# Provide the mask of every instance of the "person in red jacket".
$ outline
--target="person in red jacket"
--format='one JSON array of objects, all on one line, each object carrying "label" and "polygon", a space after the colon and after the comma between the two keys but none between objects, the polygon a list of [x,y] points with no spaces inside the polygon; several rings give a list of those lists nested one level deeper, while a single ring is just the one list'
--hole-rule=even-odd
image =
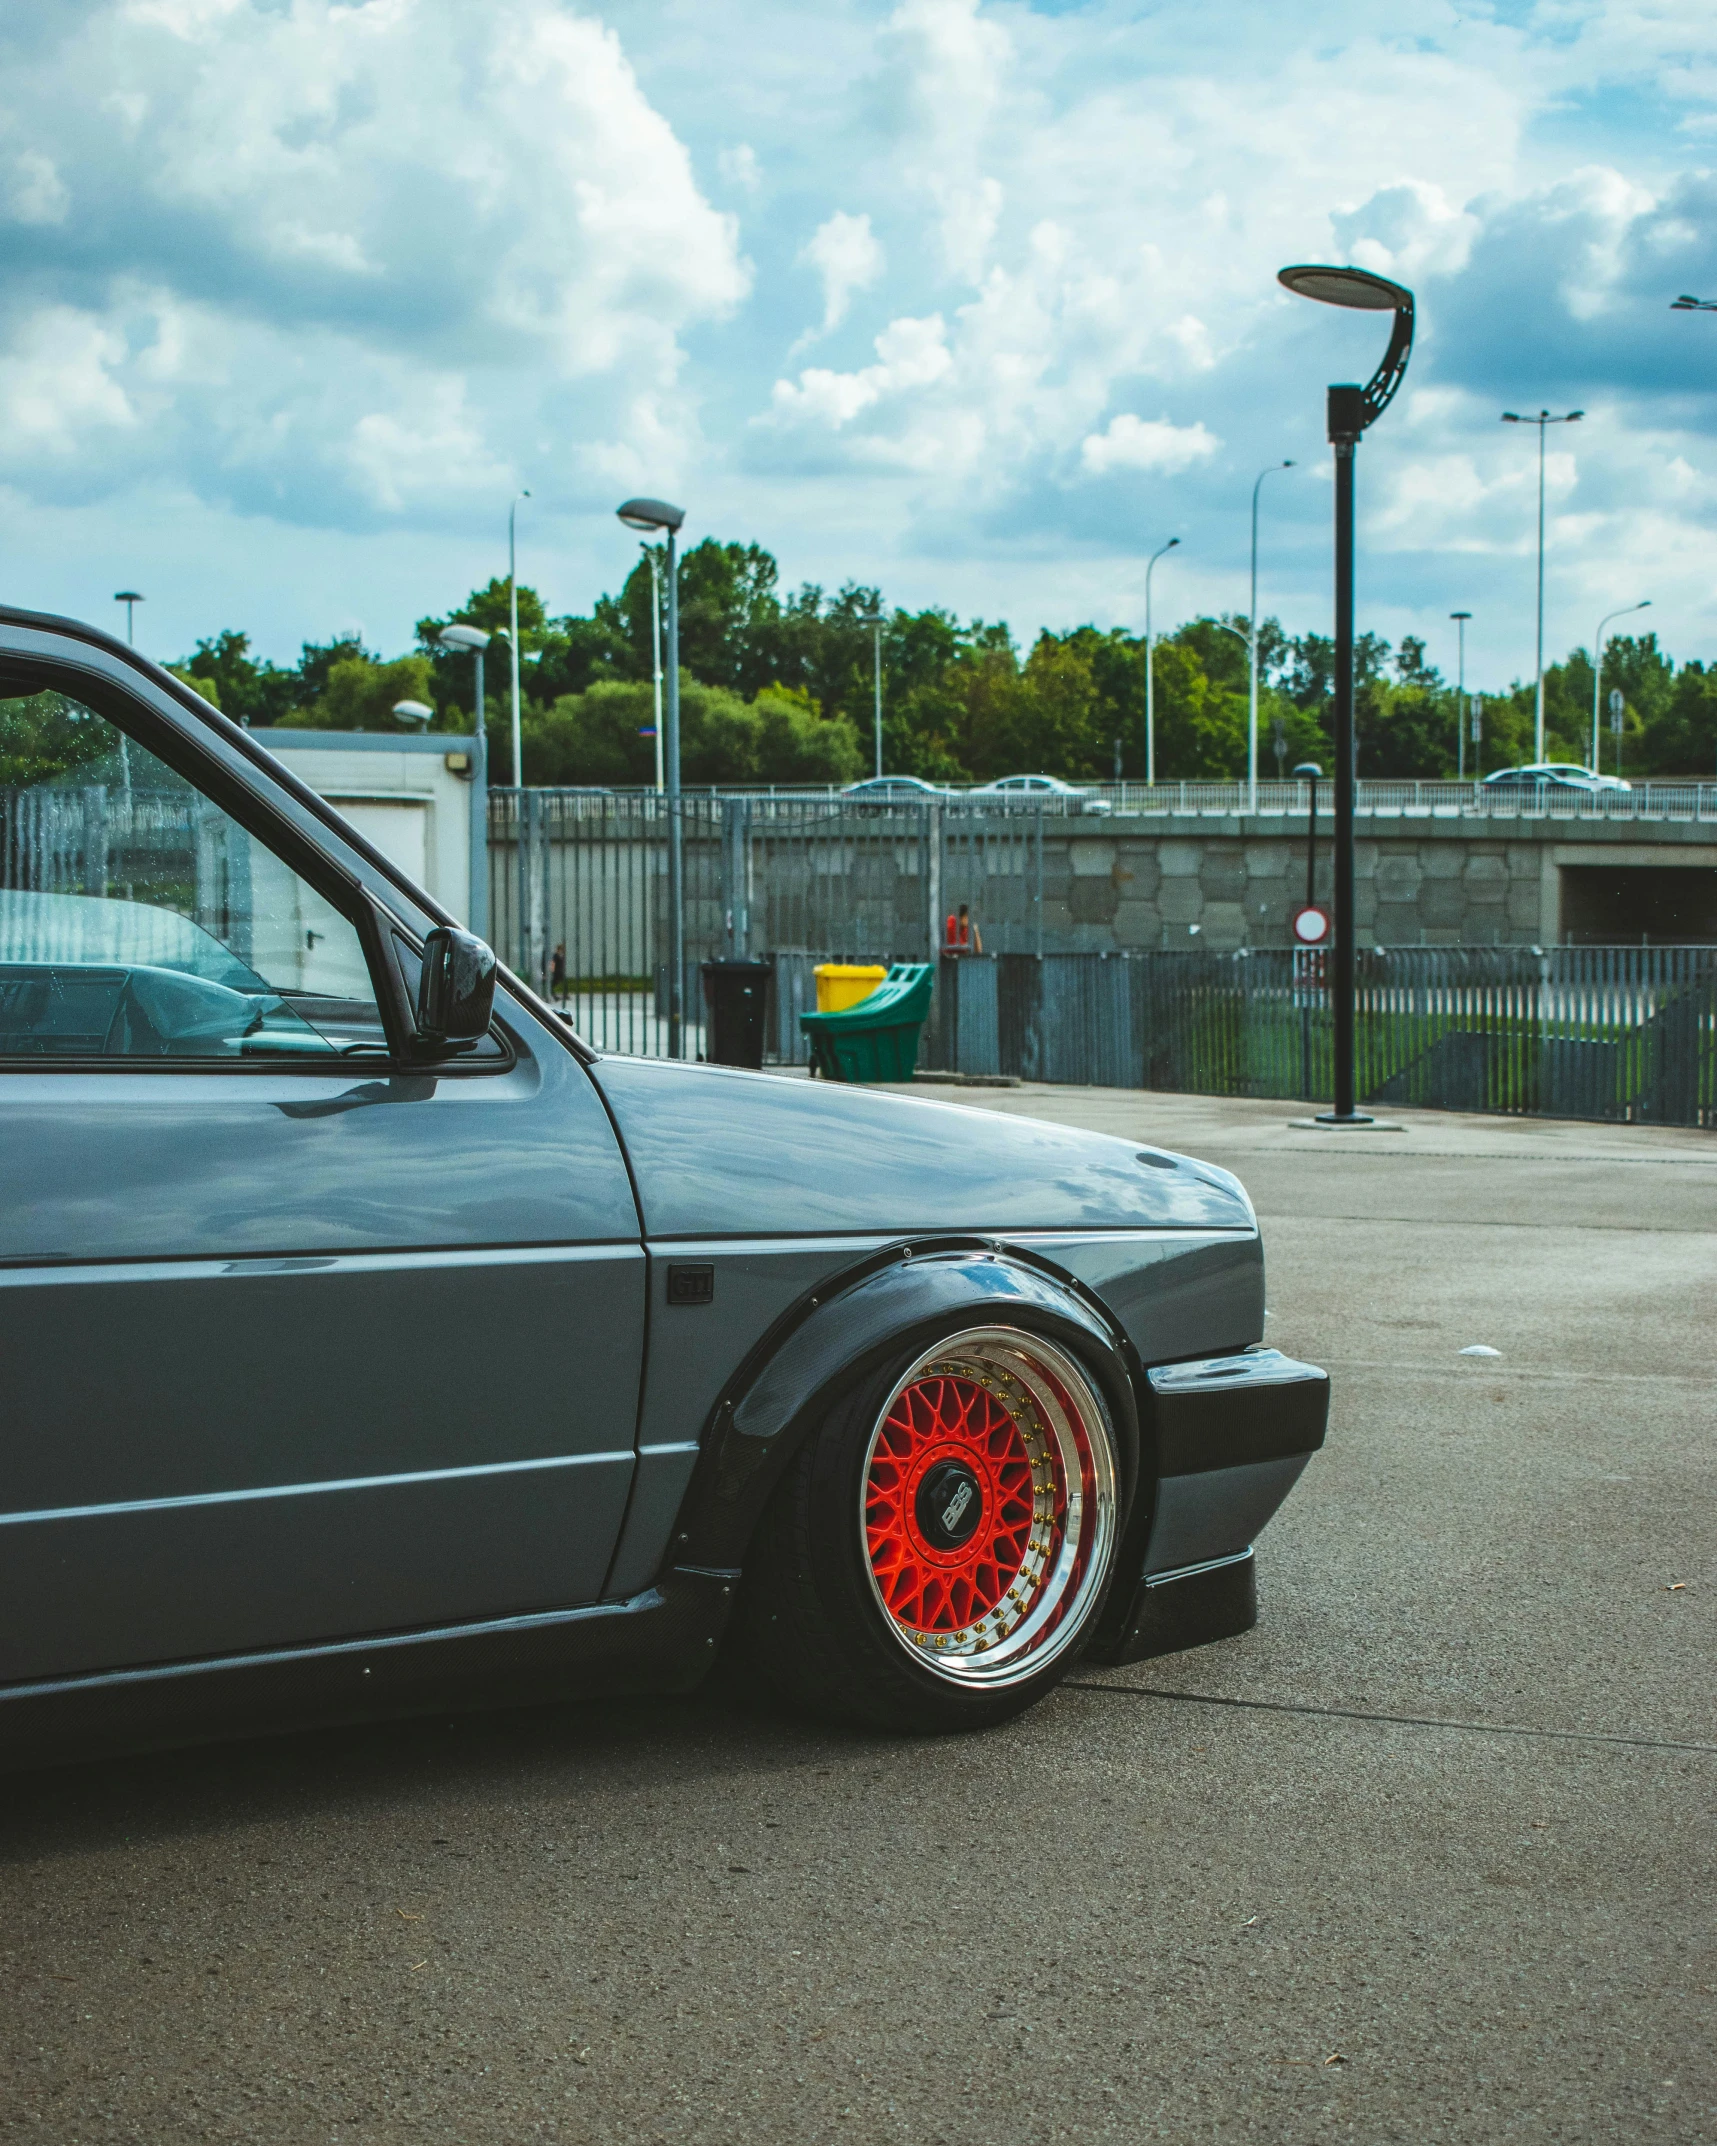
[{"label": "person in red jacket", "polygon": [[957,915],[950,913],[946,919],[945,930],[945,952],[952,954],[982,954],[981,935],[975,921],[971,918],[968,905],[961,903]]}]

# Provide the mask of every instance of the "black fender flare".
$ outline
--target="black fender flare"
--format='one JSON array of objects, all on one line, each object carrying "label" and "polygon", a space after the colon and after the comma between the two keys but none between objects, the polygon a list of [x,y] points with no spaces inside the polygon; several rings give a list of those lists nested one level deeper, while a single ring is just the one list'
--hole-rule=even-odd
[{"label": "black fender flare", "polygon": [[669,1561],[674,1567],[736,1573],[772,1492],[843,1383],[918,1338],[957,1321],[1015,1326],[1043,1333],[1071,1349],[1098,1384],[1116,1432],[1124,1488],[1124,1536],[1142,1482],[1140,1413],[1132,1346],[1113,1318],[1076,1283],[1006,1248],[971,1244],[897,1249],[853,1272],[827,1281],[753,1351],[715,1409],[678,1521]]}]

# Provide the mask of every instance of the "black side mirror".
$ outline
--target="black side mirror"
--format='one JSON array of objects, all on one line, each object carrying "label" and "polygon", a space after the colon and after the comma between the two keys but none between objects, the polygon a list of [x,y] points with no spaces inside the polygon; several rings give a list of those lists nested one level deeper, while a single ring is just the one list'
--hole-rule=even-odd
[{"label": "black side mirror", "polygon": [[491,1021],[497,969],[497,958],[487,944],[470,933],[451,927],[436,927],[425,939],[416,1011],[416,1027],[420,1041],[439,1048],[455,1048],[476,1044],[486,1035]]}]

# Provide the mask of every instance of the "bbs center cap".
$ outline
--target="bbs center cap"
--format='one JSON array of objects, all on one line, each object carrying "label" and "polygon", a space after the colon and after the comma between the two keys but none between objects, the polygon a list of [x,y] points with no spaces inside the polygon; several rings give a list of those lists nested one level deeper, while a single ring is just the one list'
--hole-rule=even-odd
[{"label": "bbs center cap", "polygon": [[920,1532],[933,1549],[952,1552],[965,1544],[976,1531],[982,1517],[984,1499],[978,1478],[972,1469],[958,1460],[948,1460],[931,1467],[922,1479],[915,1500],[915,1515]]}]

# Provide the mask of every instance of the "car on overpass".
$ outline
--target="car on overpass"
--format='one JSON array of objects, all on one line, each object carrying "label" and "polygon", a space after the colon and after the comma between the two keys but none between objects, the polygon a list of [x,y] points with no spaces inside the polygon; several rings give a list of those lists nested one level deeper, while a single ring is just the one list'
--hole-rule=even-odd
[{"label": "car on overpass", "polygon": [[1056,805],[1065,810],[1106,816],[1111,810],[1110,801],[1099,792],[1070,783],[1060,778],[1041,774],[1024,774],[1004,777],[966,793],[970,797],[982,799],[996,798],[1010,803],[1014,802]]},{"label": "car on overpass", "polygon": [[1228,1171],[1144,1143],[915,1098],[711,1066],[603,1054],[250,732],[115,638],[72,622],[0,608],[0,1751],[17,1760],[323,1720],[613,1690],[689,1690],[731,1644],[784,1700],[831,1717],[911,1733],[986,1726],[1033,1704],[1083,1655],[1118,1663],[1242,1631],[1254,1620],[1253,1543],[1324,1439],[1328,1377],[1264,1346],[1264,1265],[1255,1210]]},{"label": "car on overpass", "polygon": [[1543,762],[1498,770],[1483,779],[1482,788],[1502,791],[1522,789],[1548,790],[1559,789],[1583,791],[1589,793],[1631,791],[1631,785],[1622,778],[1595,773],[1580,764]]}]

